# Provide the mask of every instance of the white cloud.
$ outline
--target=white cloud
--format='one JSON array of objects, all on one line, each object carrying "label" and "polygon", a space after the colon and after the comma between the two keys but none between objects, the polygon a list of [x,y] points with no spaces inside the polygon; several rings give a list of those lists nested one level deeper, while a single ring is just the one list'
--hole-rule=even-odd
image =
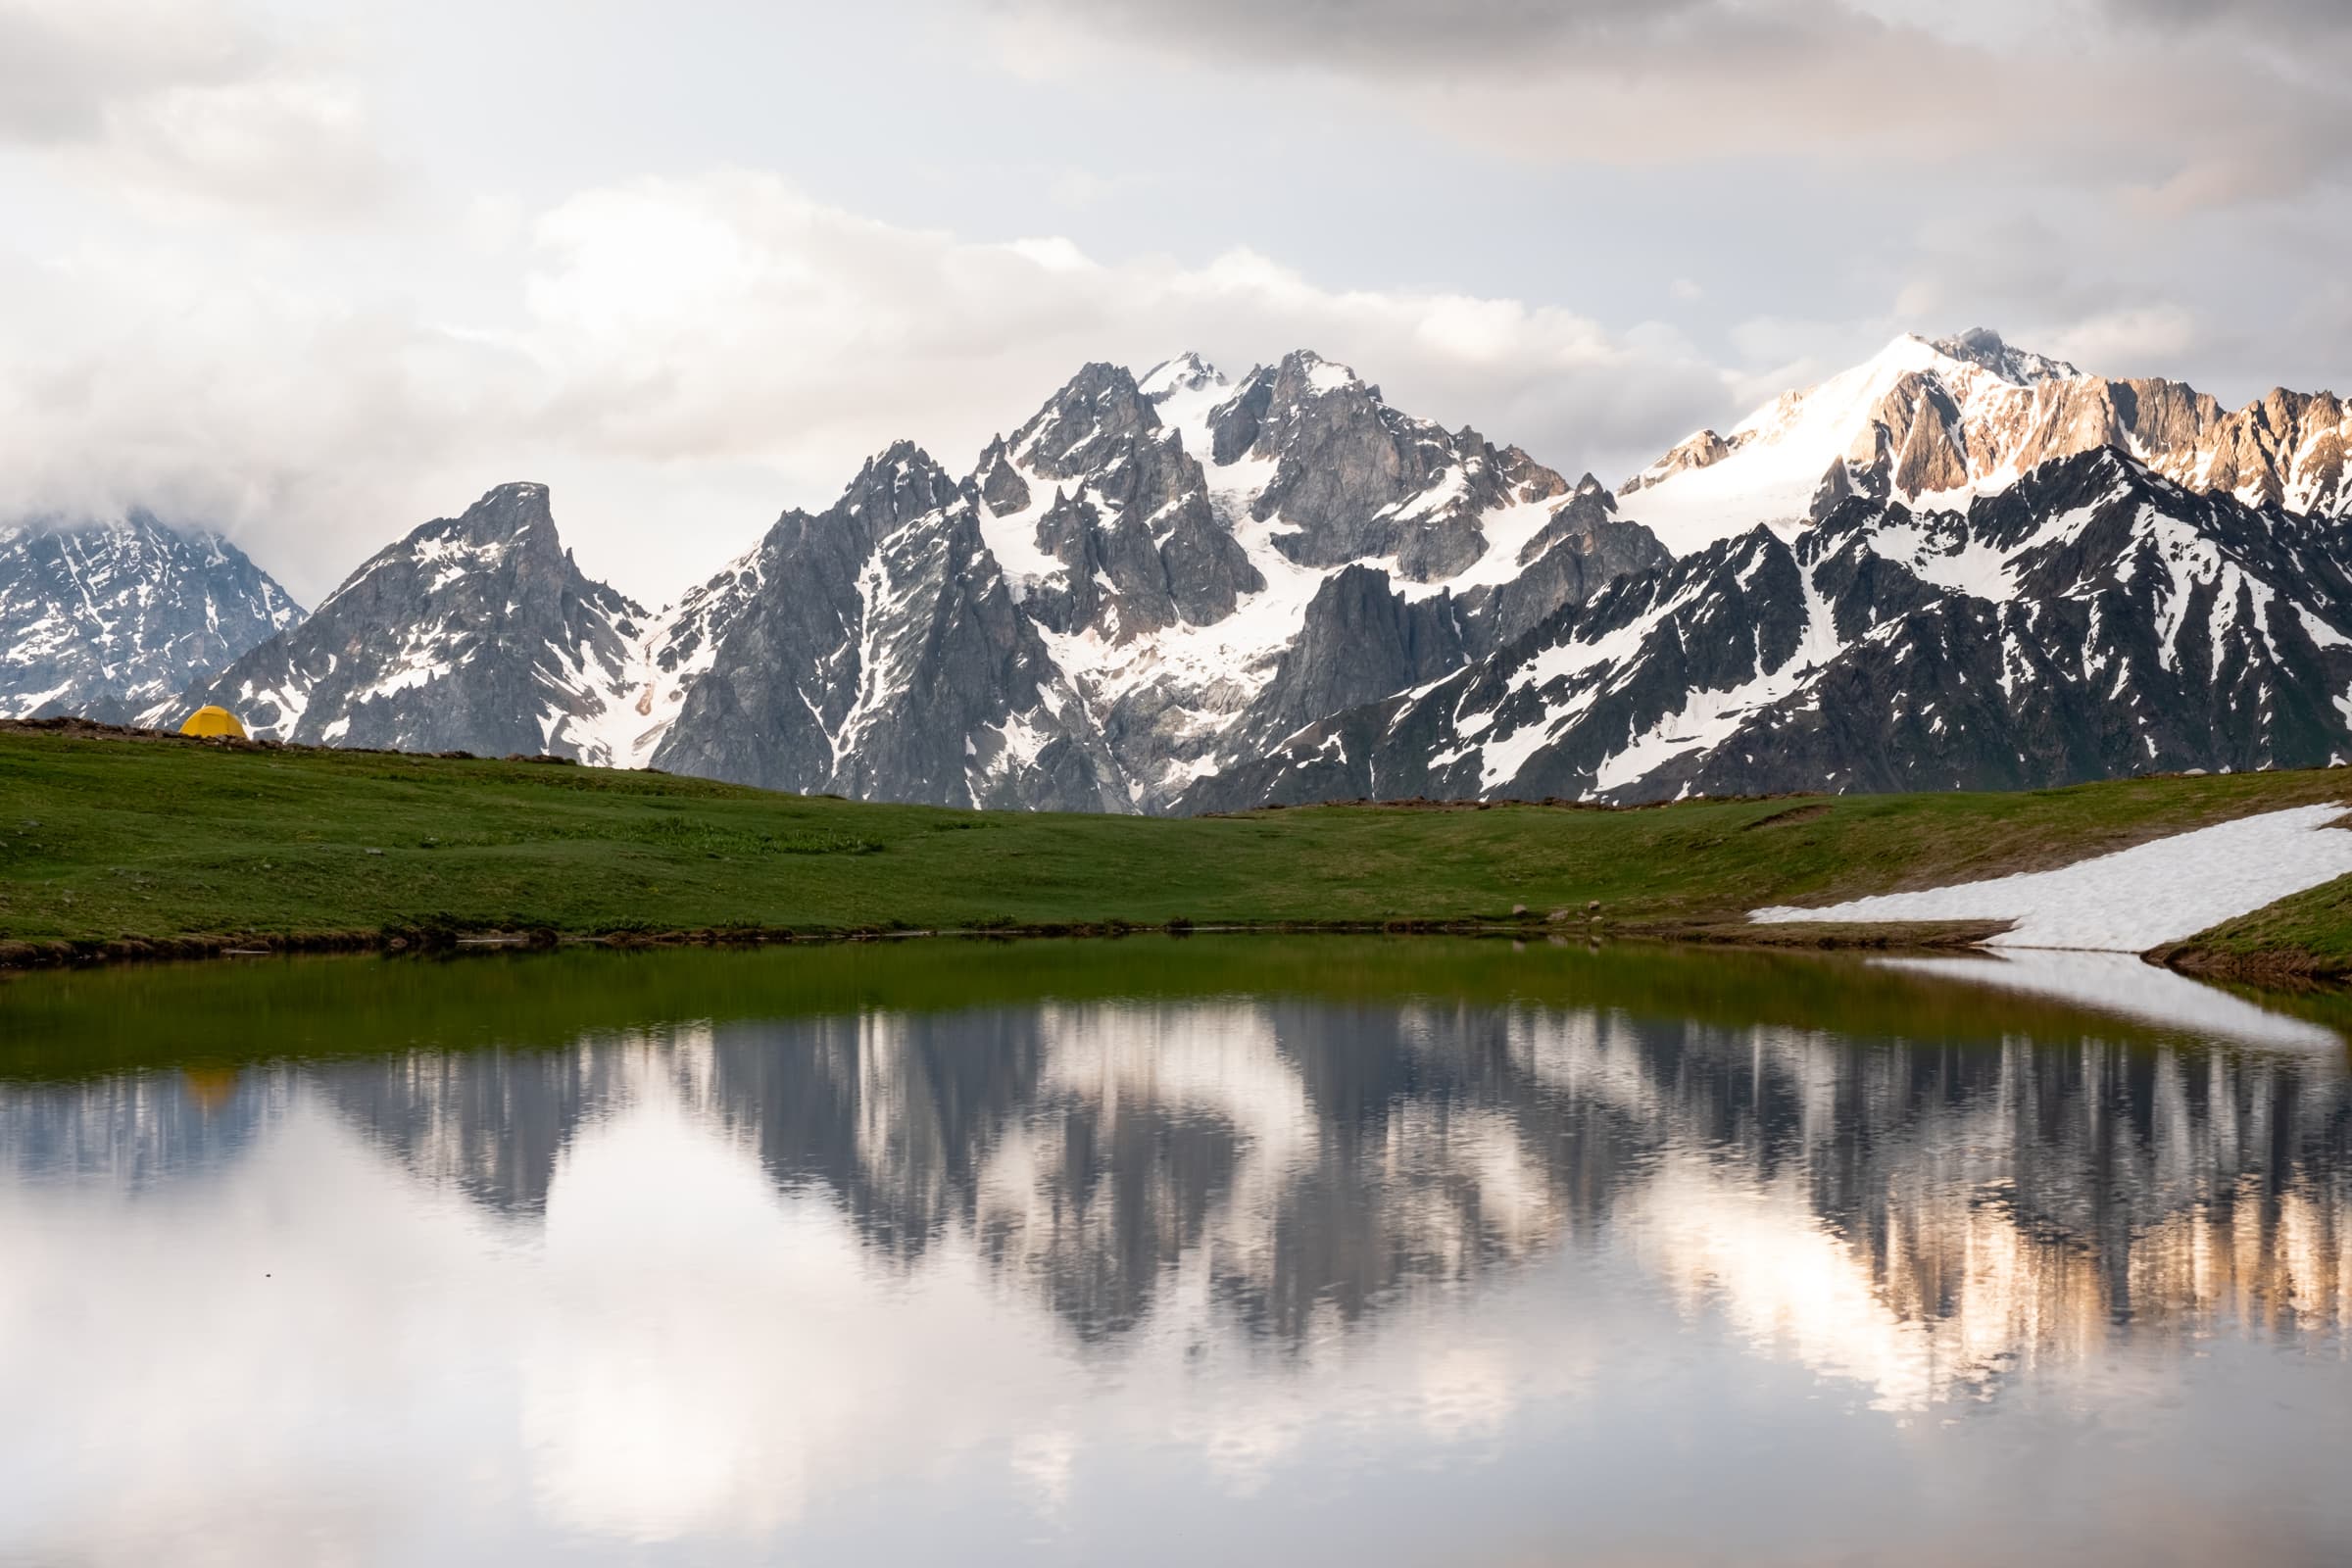
[{"label": "white cloud", "polygon": [[584,191],[537,218],[510,315],[462,322],[438,320],[397,290],[223,271],[195,250],[24,261],[0,323],[0,499],[16,507],[100,512],[141,503],[240,524],[250,547],[313,598],[384,540],[508,477],[547,480],[585,564],[632,593],[659,598],[715,568],[787,504],[827,505],[865,455],[909,436],[959,471],[992,434],[1018,424],[1084,362],[1108,359],[1140,368],[1188,346],[1225,359],[1232,373],[1301,345],[1352,363],[1408,410],[1523,444],[1549,463],[1616,471],[1717,411],[1724,382],[1689,344],[1661,327],[1613,334],[1571,311],[1442,292],[1332,290],[1249,250],[1191,267],[1163,258],[1105,263],[1051,235],[996,243],[882,222],[814,201],[771,175],[734,172]]},{"label": "white cloud", "polygon": [[173,211],[220,205],[308,219],[339,216],[374,203],[391,185],[391,165],[375,146],[363,96],[349,76],[287,46],[229,0],[0,0],[0,143],[56,162],[74,179],[120,189],[148,208]]},{"label": "white cloud", "polygon": [[866,451],[910,433],[952,465],[967,461],[988,434],[1016,422],[1087,358],[1138,365],[1190,345],[1244,362],[1304,345],[1354,362],[1406,405],[1439,417],[1480,419],[1567,463],[1581,447],[1647,444],[1659,424],[1718,396],[1716,376],[1688,346],[1661,334],[1614,334],[1567,310],[1443,292],[1328,290],[1267,257],[1237,249],[1197,267],[1159,259],[1104,264],[1057,236],[992,244],[883,224],[809,200],[771,176],[737,172],[685,181],[652,181],[577,197],[539,225],[542,264],[530,282],[528,339],[566,393],[564,416],[591,419],[601,439],[652,457],[757,456],[791,461],[812,447]]},{"label": "white cloud", "polygon": [[2201,25],[2189,0],[2042,0],[1955,8],[1923,0],[1680,0],[1645,6],[1623,0],[1317,0],[1291,4],[1215,0],[1177,9],[1150,0],[996,0],[999,47],[1007,65],[1032,77],[1103,73],[1122,55],[1175,56],[1224,70],[1313,74],[1354,82],[1387,107],[1494,154],[1646,168],[1747,157],[1898,173],[1930,199],[1940,180],[1986,178],[2083,190],[2174,214],[2268,199],[2342,178],[2352,164],[2352,96],[2345,90],[2343,8],[2333,0],[2234,0],[2226,26]]},{"label": "white cloud", "polygon": [[260,37],[227,7],[213,0],[0,0],[0,136],[35,142],[60,142],[100,137],[115,107],[172,89],[225,86],[255,71],[268,53]]},{"label": "white cloud", "polygon": [[2034,337],[2043,352],[2086,368],[2099,367],[2102,373],[2121,375],[2166,375],[2165,367],[2176,365],[2204,344],[2205,335],[2194,314],[2176,304],[2158,304],[2111,311],[2044,330]]}]

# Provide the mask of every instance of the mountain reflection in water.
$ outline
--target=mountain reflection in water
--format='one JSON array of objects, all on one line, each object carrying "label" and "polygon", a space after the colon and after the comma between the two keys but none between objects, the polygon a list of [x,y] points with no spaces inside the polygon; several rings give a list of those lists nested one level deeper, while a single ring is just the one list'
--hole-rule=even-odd
[{"label": "mountain reflection in water", "polygon": [[[2352,1096],[2341,1052],[2271,1053],[2059,1028],[1929,1040],[1618,1007],[1428,996],[1358,1001],[1274,994],[1083,999],[630,1025],[545,1049],[427,1050],[0,1085],[0,1408],[40,1414],[0,1434],[0,1560],[502,1561],[656,1551],[694,1561],[908,1555],[1175,1559],[1330,1551],[1367,1561],[1595,1555],[1700,1560],[1880,1550],[1887,1518],[1923,1531],[1905,1555],[1964,1560],[2004,1541],[2057,1560],[2167,1560],[2178,1551],[2325,1561],[2352,1541],[2352,1511],[2324,1481],[2352,1427],[2343,1326],[2352,1292]],[[1969,1486],[2031,1482],[1963,1536]]]}]

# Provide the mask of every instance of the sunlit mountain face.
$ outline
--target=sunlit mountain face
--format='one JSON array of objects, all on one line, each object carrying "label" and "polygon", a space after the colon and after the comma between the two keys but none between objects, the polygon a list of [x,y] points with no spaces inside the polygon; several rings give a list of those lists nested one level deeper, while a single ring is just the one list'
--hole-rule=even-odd
[{"label": "sunlit mountain face", "polygon": [[[38,1416],[0,1430],[0,1560],[203,1560],[191,1538],[236,1543],[239,1562],[306,1561],[368,1542],[363,1560],[422,1561],[458,1538],[524,1562],[583,1551],[702,1563],[877,1549],[992,1558],[1188,1560],[1224,1543],[1280,1539],[1364,1560],[1500,1559],[1573,1526],[1629,1553],[1729,1551],[1734,1510],[1680,1506],[1700,1493],[1783,1516],[1772,1539],[1820,1553],[1884,1549],[1899,1528],[1943,1561],[1966,1497],[2017,1483],[2021,1499],[1971,1527],[1981,1550],[2178,1544],[2164,1521],[2211,1546],[2254,1528],[2301,1550],[2352,1542],[2352,1514],[2317,1477],[2352,1431],[2352,1088],[2341,1048],[2250,1049],[2039,1013],[1907,1031],[1527,1001],[1224,993],[633,1022],[543,1048],[422,1049],[245,1066],[156,1067],[82,1080],[0,1082],[0,1407]],[[2262,1475],[2208,1450],[2257,1419],[2271,1426]]]}]

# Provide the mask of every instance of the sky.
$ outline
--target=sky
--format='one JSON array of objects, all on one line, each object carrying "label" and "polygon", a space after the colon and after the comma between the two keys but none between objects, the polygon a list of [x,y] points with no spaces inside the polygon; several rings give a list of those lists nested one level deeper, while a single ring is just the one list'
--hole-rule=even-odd
[{"label": "sky", "polygon": [[829,505],[867,455],[907,436],[958,473],[1088,360],[1149,366],[1195,348],[1235,375],[1300,346],[1351,365],[1403,408],[1615,483],[1686,435],[1867,357],[1895,334],[1984,326],[2103,374],[2179,376],[2235,405],[2276,386],[2352,391],[2352,5],[2326,0],[0,0],[0,514],[107,515],[134,506],[226,530],[309,603],[382,544],[510,479],[545,482],[582,566],[652,605],[719,568],[788,508]]}]

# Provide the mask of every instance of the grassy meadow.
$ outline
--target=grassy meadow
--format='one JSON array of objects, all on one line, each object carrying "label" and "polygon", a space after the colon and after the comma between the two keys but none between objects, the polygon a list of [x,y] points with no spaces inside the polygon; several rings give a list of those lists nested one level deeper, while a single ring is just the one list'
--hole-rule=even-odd
[{"label": "grassy meadow", "polygon": [[[502,932],[571,938],[1198,926],[1393,927],[1531,921],[1587,930],[1594,904],[1610,932],[1819,941],[1822,931],[1746,932],[1744,911],[1765,904],[1809,904],[2057,864],[2234,815],[2352,797],[2352,777],[2330,772],[2162,778],[2034,792],[1692,803],[1653,808],[1325,807],[1183,820],[962,811],[793,796],[663,775],[540,763],[242,746],[7,724],[0,727],[0,952],[17,963],[117,951],[201,951],[204,944],[311,945]],[[2239,926],[2239,953],[2283,943],[2352,962],[2352,887],[2339,883]]]}]

